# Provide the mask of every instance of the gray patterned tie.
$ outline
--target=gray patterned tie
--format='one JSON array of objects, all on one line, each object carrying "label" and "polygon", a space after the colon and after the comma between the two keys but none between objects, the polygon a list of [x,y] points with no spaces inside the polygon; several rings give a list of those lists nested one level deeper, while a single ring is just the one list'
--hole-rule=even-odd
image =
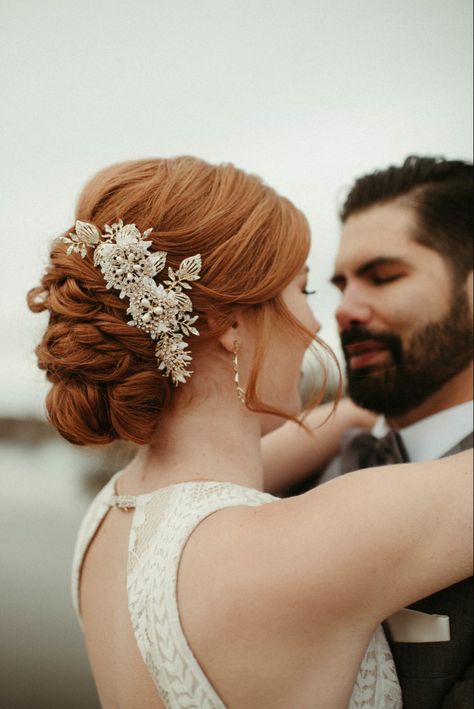
[{"label": "gray patterned tie", "polygon": [[379,466],[406,462],[409,460],[407,452],[400,435],[395,431],[390,430],[386,435],[379,439],[367,432],[360,429],[353,429],[344,437],[341,455],[341,474],[360,469]]}]

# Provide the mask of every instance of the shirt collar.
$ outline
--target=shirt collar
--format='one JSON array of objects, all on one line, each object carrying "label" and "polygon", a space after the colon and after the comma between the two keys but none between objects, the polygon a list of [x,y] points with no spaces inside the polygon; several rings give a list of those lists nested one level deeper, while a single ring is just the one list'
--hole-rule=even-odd
[{"label": "shirt collar", "polygon": [[[473,431],[473,401],[471,400],[444,410],[404,428],[399,431],[411,462],[419,462],[436,459],[442,456]],[[388,432],[389,427],[384,417],[380,416],[376,421],[372,430],[374,436],[381,437]]]}]

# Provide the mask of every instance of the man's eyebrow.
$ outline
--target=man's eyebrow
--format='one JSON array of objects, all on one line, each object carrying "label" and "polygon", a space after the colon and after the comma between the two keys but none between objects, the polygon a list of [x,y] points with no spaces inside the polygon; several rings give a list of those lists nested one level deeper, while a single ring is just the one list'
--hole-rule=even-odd
[{"label": "man's eyebrow", "polygon": [[301,275],[306,274],[310,272],[310,269],[308,265],[305,265],[301,270],[299,275]]},{"label": "man's eyebrow", "polygon": [[[396,264],[401,265],[406,265],[406,263],[402,257],[378,257],[362,264],[356,271],[356,275],[360,277],[365,275],[375,268],[384,265],[389,265]],[[344,277],[341,273],[336,272],[329,281],[335,285],[340,284]]]}]

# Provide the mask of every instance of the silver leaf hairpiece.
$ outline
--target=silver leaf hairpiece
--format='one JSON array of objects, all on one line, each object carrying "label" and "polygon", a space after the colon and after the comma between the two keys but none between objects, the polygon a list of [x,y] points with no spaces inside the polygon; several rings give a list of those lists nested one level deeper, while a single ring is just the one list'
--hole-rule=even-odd
[{"label": "silver leaf hairpiece", "polygon": [[200,335],[194,324],[198,316],[192,316],[193,305],[190,298],[183,290],[191,289],[190,281],[198,280],[202,262],[199,254],[184,259],[177,270],[168,267],[168,278],[158,285],[154,279],[165,268],[167,252],[148,252],[153,242],[145,240],[154,229],[141,233],[134,224],[124,225],[121,219],[111,226],[105,225],[103,235],[94,224],[77,221],[74,232],[60,238],[68,245],[67,254],[78,253],[84,258],[89,248],[94,249],[94,264],[100,268],[109,289],[113,288],[120,291],[119,298],[129,298],[127,313],[132,316],[128,324],[145,331],[156,341],[155,354],[159,363],[158,368],[166,376],[170,376],[174,384],[185,383],[192,373],[187,367],[193,359],[183,336]]}]

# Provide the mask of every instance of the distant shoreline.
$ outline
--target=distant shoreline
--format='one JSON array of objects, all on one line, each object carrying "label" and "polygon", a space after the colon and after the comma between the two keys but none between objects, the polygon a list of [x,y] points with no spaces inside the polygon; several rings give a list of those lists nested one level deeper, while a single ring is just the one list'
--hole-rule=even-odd
[{"label": "distant shoreline", "polygon": [[0,441],[9,441],[13,440],[20,443],[36,445],[36,444],[59,437],[59,435],[49,423],[39,418],[33,417],[17,417],[12,416],[8,417],[0,417]]}]

